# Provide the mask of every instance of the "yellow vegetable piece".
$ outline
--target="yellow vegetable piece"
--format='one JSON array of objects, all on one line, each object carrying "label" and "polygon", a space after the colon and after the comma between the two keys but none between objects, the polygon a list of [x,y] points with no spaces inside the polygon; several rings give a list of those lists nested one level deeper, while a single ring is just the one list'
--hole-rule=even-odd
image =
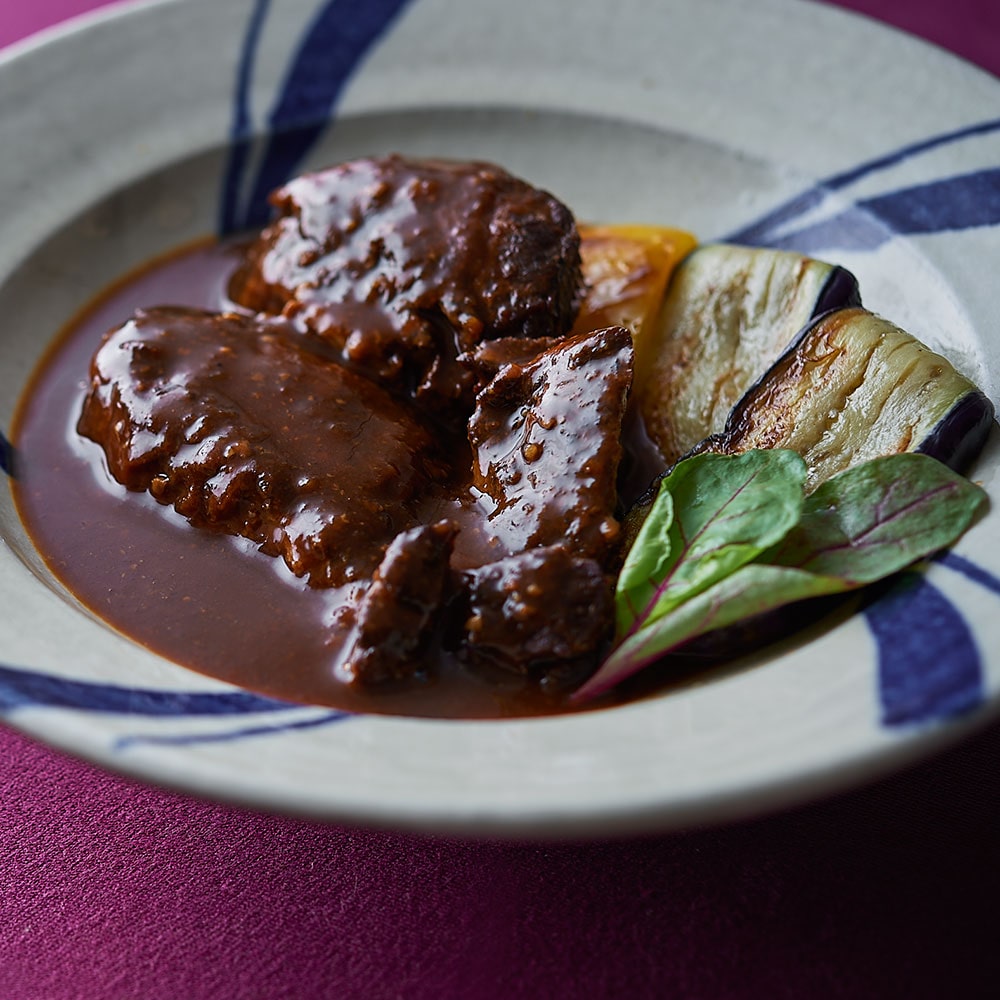
[{"label": "yellow vegetable piece", "polygon": [[644,344],[642,333],[658,313],[669,278],[675,267],[697,244],[696,238],[686,231],[650,225],[602,225],[580,224],[581,252],[585,294],[573,332],[584,332],[611,326],[623,326],[632,332],[636,350],[636,372],[647,368],[642,357]]}]

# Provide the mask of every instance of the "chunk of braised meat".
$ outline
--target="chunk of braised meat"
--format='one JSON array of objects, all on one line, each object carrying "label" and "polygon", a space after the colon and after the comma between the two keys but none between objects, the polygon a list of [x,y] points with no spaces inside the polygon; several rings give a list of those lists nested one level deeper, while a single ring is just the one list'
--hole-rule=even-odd
[{"label": "chunk of braised meat", "polygon": [[461,355],[458,360],[473,374],[475,391],[477,394],[494,379],[503,367],[512,364],[524,365],[532,361],[543,352],[559,342],[559,338],[541,338],[530,340],[524,338],[507,337],[483,342],[474,349]]},{"label": "chunk of braised meat", "polygon": [[614,515],[617,502],[617,473],[622,454],[621,430],[632,378],[633,349],[630,333],[621,327],[574,336],[554,345],[526,364],[507,363],[477,398],[475,411],[469,423],[469,437],[473,452],[473,486],[487,495],[495,505],[486,527],[509,553],[565,541],[578,555],[593,557],[606,566],[615,561],[622,532]]},{"label": "chunk of braised meat", "polygon": [[537,678],[552,673],[581,672],[595,667],[614,631],[614,611],[611,581],[597,561],[572,554],[564,544],[524,552],[466,573],[468,609],[463,628],[462,651],[466,659]]},{"label": "chunk of braised meat", "polygon": [[372,575],[388,543],[400,532],[419,522],[419,506],[447,471],[432,436],[401,403],[368,380],[305,349],[302,337],[282,323],[182,309],[139,311],[129,322],[109,333],[92,361],[90,386],[77,429],[103,447],[112,476],[131,490],[147,490],[161,503],[171,505],[194,525],[252,539],[266,554],[281,556],[292,571],[315,586],[335,585]]},{"label": "chunk of braised meat", "polygon": [[398,535],[388,547],[368,589],[358,603],[352,636],[339,670],[348,682],[367,686],[411,678],[421,671],[420,654],[426,649],[443,610],[450,575],[449,562],[458,527],[452,522],[441,521],[434,524],[418,526]]},{"label": "chunk of braised meat", "polygon": [[510,335],[530,338],[563,335],[573,325],[581,280],[579,238],[572,214],[559,200],[493,165],[391,157],[353,161],[295,179],[271,196],[279,215],[250,248],[229,289],[232,300],[251,310],[283,314],[335,344],[347,362],[442,411],[471,406],[470,374],[454,359],[483,340]]}]

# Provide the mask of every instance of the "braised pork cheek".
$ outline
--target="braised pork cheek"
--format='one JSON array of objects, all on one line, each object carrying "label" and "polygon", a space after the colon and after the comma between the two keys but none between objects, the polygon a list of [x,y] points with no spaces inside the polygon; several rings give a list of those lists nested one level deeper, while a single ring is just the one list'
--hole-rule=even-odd
[{"label": "braised pork cheek", "polygon": [[579,240],[572,217],[561,203],[493,166],[391,158],[350,163],[293,181],[274,196],[279,218],[248,248],[228,288],[243,312],[164,307],[142,310],[107,334],[93,359],[77,431],[101,446],[115,481],[173,508],[199,530],[247,538],[317,590],[331,591],[324,646],[329,676],[354,690],[420,684],[446,663],[471,672],[496,671],[550,686],[594,670],[613,634],[613,578],[620,562],[622,533],[616,515],[623,426],[634,366],[631,334],[620,326],[570,335],[579,291]]},{"label": "braised pork cheek", "polygon": [[472,664],[495,667],[558,684],[577,682],[594,668],[593,654],[611,640],[613,629],[613,581],[595,560],[574,555],[565,544],[535,548],[467,573],[461,655]]},{"label": "braised pork cheek", "polygon": [[562,335],[570,329],[576,314],[581,280],[579,238],[572,214],[560,201],[492,164],[389,158],[357,160],[295,179],[271,196],[278,217],[250,247],[229,288],[232,301],[254,311],[283,314],[337,346],[346,362],[438,410],[466,415],[470,401],[468,373],[454,362],[457,355],[483,341],[508,335],[531,338]]},{"label": "braised pork cheek", "polygon": [[427,650],[444,611],[450,577],[450,558],[458,528],[452,521],[441,521],[430,525],[422,525],[402,533],[391,543],[356,609],[348,608],[341,617],[342,624],[353,621],[354,625],[339,671],[347,683],[379,684],[383,682],[410,678],[426,669],[420,655]]},{"label": "braised pork cheek", "polygon": [[468,430],[473,453],[473,485],[496,504],[489,516],[489,528],[511,553],[564,542],[574,553],[607,564],[616,557],[621,527],[614,516],[617,499],[617,473],[622,454],[622,427],[632,376],[633,352],[631,336],[624,328],[615,327],[571,337],[549,347],[530,362],[501,364],[494,378],[479,392]]},{"label": "braised pork cheek", "polygon": [[399,532],[418,524],[419,511],[449,473],[433,434],[418,422],[408,408],[371,381],[307,350],[300,335],[282,323],[259,318],[186,309],[160,308],[141,312],[107,336],[91,363],[91,384],[78,426],[78,432],[102,445],[113,477],[130,490],[148,490],[159,502],[171,505],[195,526],[250,538],[265,554],[281,556],[292,572],[316,586],[331,586],[372,575],[385,548]]}]

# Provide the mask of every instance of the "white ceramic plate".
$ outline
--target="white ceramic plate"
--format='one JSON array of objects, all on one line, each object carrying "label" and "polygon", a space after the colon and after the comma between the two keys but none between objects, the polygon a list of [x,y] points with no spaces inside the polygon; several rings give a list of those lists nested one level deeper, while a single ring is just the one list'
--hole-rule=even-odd
[{"label": "white ceramic plate", "polygon": [[[152,255],[253,215],[256,191],[280,182],[290,170],[386,150],[493,159],[564,198],[582,219],[670,223],[707,239],[742,238],[796,247],[847,265],[859,276],[865,301],[949,356],[995,399],[1000,385],[1000,303],[995,276],[1000,233],[1000,82],[936,50],[843,13],[801,0],[623,0],[569,5],[451,0],[165,0],[122,9],[10,51],[0,63],[0,426],[8,430],[17,399],[53,333],[97,290]],[[700,823],[744,816],[846,786],[933,749],[989,716],[1000,688],[1000,514],[992,513],[906,598],[849,619],[810,643],[722,671],[680,690],[614,710],[537,721],[455,722],[352,716],[270,702],[184,670],[139,648],[78,609],[46,571],[23,533],[6,488],[0,498],[0,707],[9,721],[40,738],[123,772],[208,796],[342,821],[491,834],[584,834]],[[997,499],[998,445],[994,439],[974,474]],[[261,137],[288,126],[300,127],[300,159]]]}]

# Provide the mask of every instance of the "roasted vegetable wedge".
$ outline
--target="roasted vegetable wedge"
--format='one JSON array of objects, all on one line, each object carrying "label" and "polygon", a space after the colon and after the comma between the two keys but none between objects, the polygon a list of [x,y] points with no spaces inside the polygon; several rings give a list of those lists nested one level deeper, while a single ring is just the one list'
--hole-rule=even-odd
[{"label": "roasted vegetable wedge", "polygon": [[828,313],[812,323],[732,410],[721,433],[708,437],[694,450],[736,454],[759,448],[789,448],[799,453],[808,464],[807,492],[841,471],[875,457],[906,452],[923,452],[958,470],[964,468],[983,446],[995,413],[992,403],[972,382],[956,371],[948,361],[893,324],[859,307]]},{"label": "roasted vegetable wedge", "polygon": [[632,333],[637,350],[641,350],[645,332],[657,315],[669,278],[678,264],[697,244],[696,238],[686,231],[650,225],[605,225],[579,224],[584,295],[573,332],[580,333],[613,326],[623,326]]},{"label": "roasted vegetable wedge", "polygon": [[[805,492],[809,493],[842,471],[879,457],[909,452],[924,453],[961,472],[982,449],[993,422],[994,408],[989,399],[945,359],[891,323],[856,306],[825,314],[813,321],[731,411],[721,432],[704,438],[689,454],[712,453],[736,455],[759,449],[792,449],[806,461]],[[825,598],[766,612],[702,636],[685,647],[685,655],[713,659],[748,652],[808,624],[830,608]],[[634,541],[655,499],[657,484],[631,510],[625,520],[626,535]]]},{"label": "roasted vegetable wedge", "polygon": [[669,466],[709,435],[722,431],[731,409],[787,348],[797,334],[812,318],[831,309],[860,304],[857,281],[847,270],[791,252],[711,243],[694,250],[675,270],[659,315],[637,345],[635,386],[647,432]]}]

